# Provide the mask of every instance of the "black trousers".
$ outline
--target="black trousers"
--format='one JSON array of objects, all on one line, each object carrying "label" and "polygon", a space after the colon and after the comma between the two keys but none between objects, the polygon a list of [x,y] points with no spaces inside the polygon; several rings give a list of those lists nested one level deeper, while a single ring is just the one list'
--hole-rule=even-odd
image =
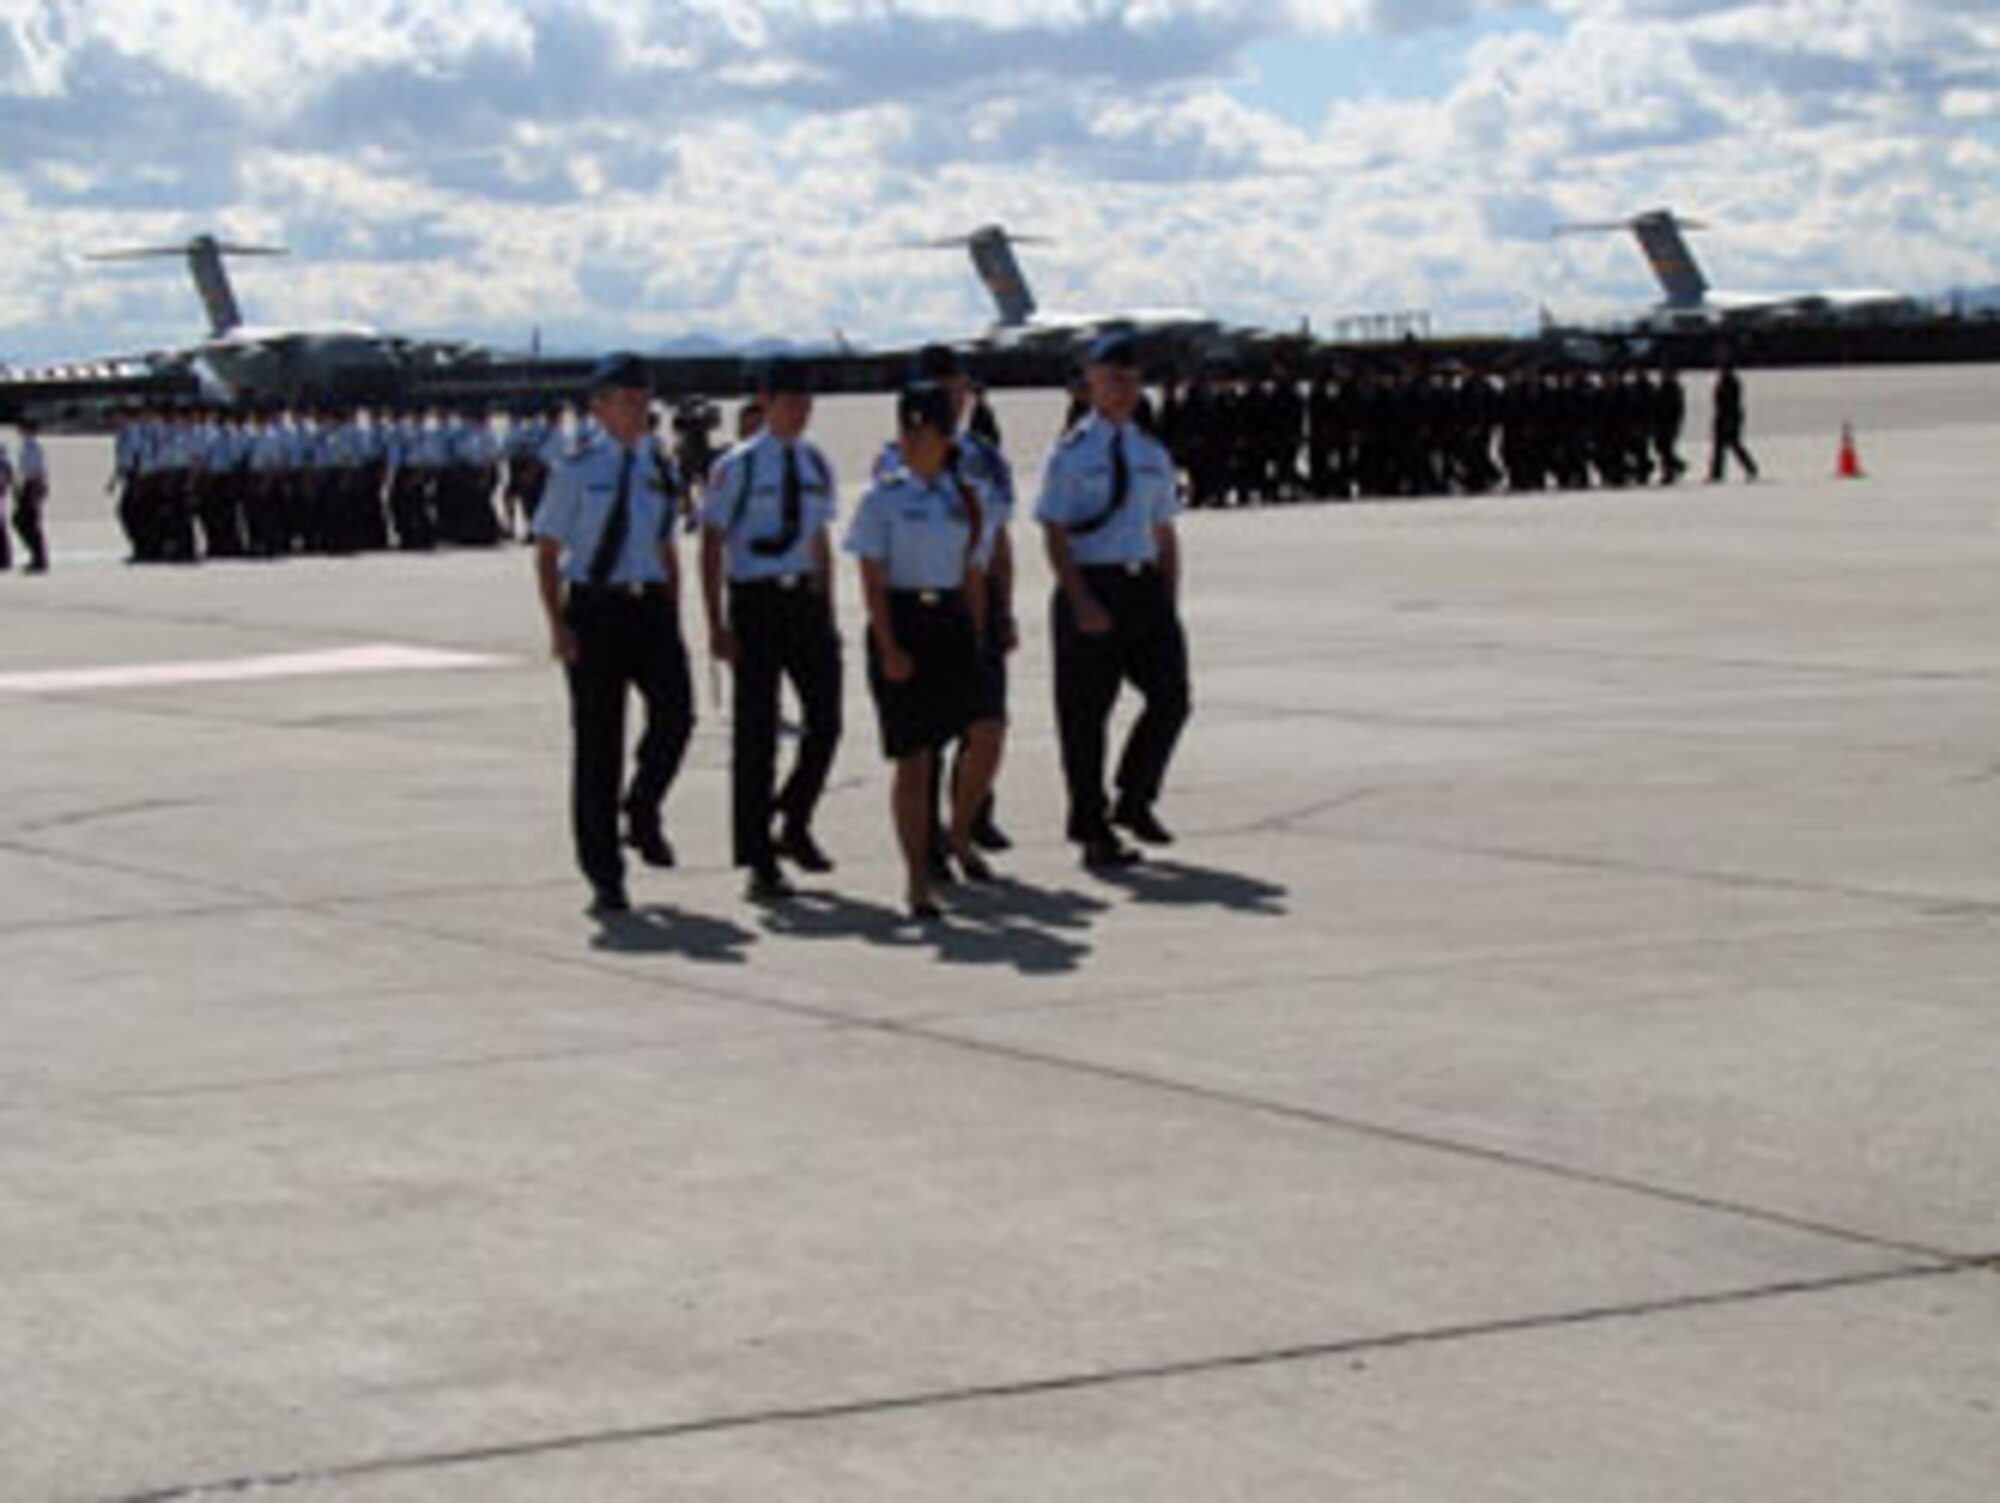
[{"label": "black trousers", "polygon": [[397,546],[410,551],[431,549],[436,545],[438,529],[433,500],[433,471],[407,466],[398,470],[390,489],[389,509]]},{"label": "black trousers", "polygon": [[201,531],[203,556],[214,558],[239,557],[244,551],[239,510],[236,497],[236,477],[232,474],[205,474],[196,481],[195,515]]},{"label": "black trousers", "polygon": [[[19,494],[12,516],[13,525],[27,554],[27,568],[32,572],[45,572],[48,567],[48,557],[42,518],[46,489],[42,482],[32,481],[24,484]],[[4,545],[4,528],[0,528],[0,567],[9,564],[8,551]]]},{"label": "black trousers", "polygon": [[[739,647],[733,685],[733,852],[738,866],[763,866],[773,860],[773,813],[792,828],[809,829],[830,772],[842,731],[842,659],[828,603],[818,589],[802,580],[790,589],[772,581],[731,583],[728,601],[729,625]],[[775,792],[781,681],[790,680],[803,720],[796,758],[782,789]]]},{"label": "black trousers", "polygon": [[1742,424],[1716,423],[1712,433],[1709,479],[1713,482],[1720,482],[1725,476],[1727,458],[1733,455],[1750,479],[1756,479],[1759,473],[1758,467],[1744,443]]},{"label": "black trousers", "polygon": [[[573,587],[565,599],[564,615],[579,644],[578,661],[567,666],[573,736],[572,823],[578,862],[587,879],[596,884],[611,884],[623,878],[619,822],[621,806],[635,824],[658,823],[663,802],[679,770],[693,730],[695,713],[688,659],[673,595],[656,585],[636,595],[627,591]],[[644,702],[645,723],[630,784],[621,797],[628,689],[636,689]]]},{"label": "black trousers", "polygon": [[1093,637],[1078,630],[1067,595],[1058,587],[1052,601],[1056,709],[1064,775],[1068,793],[1068,837],[1080,843],[1109,836],[1104,776],[1109,720],[1122,684],[1129,682],[1143,697],[1144,705],[1125,742],[1115,777],[1120,803],[1147,808],[1158,798],[1175,746],[1191,711],[1187,648],[1181,621],[1162,574],[1149,566],[1134,574],[1122,567],[1090,567],[1082,570],[1087,587],[1112,618],[1111,630]]}]

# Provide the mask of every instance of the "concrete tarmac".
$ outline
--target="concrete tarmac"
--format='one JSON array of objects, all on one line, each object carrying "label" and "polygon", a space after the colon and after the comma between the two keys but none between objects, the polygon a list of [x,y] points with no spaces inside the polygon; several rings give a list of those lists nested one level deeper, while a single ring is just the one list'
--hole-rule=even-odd
[{"label": "concrete tarmac", "polygon": [[[1760,485],[1194,514],[1184,524],[1197,709],[1162,810],[1181,842],[1127,876],[1092,877],[1062,844],[1038,542],[1024,527],[1024,633],[1001,815],[1020,843],[997,890],[957,894],[935,933],[906,926],[848,573],[849,728],[820,832],[840,869],[783,907],[750,907],[727,863],[726,720],[710,697],[668,819],[685,865],[634,874],[635,915],[594,922],[567,846],[565,699],[533,605],[526,550],[135,570],[116,563],[99,441],[58,441],[54,574],[0,581],[0,1499],[94,1503],[249,1496],[302,1503],[1216,1499],[1993,1503],[2000,1472],[2000,370],[1750,375]],[[821,419],[847,479],[858,482],[886,404],[828,402]],[[1048,396],[1008,399],[1009,438],[1031,455],[1055,416]],[[1832,478],[1841,419],[1856,421],[1867,480]]]}]

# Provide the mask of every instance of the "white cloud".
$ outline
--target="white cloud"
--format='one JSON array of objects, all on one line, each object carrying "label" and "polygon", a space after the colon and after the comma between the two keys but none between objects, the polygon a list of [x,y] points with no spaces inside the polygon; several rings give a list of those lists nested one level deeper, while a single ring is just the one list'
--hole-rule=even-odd
[{"label": "white cloud", "polygon": [[[1716,220],[1703,249],[1719,282],[1849,284],[1991,280],[2000,211],[1986,200],[2000,141],[2000,4],[1913,0],[1562,0],[1284,3],[1280,0],[807,0],[763,5],[707,0],[0,0],[0,285],[0,349],[58,351],[169,340],[196,322],[189,294],[161,268],[79,276],[69,252],[214,228],[292,241],[296,259],[257,270],[244,298],[269,320],[337,317],[521,341],[532,325],[571,342],[693,329],[909,338],[976,327],[991,315],[962,261],[892,248],[997,219],[1053,237],[1023,253],[1045,303],[1206,302],[1228,316],[1282,324],[1374,307],[1432,307],[1449,321],[1526,325],[1540,303],[1581,311],[1653,295],[1630,243],[1548,240],[1559,219],[1616,216],[1665,203]],[[1330,98],[1314,129],[1247,82],[1250,49],[1420,28],[1452,48],[1449,82],[1422,98]]]}]

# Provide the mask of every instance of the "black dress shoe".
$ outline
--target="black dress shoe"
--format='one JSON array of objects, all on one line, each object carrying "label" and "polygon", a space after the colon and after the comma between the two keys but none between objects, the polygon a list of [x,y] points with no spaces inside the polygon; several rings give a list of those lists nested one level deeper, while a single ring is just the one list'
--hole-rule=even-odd
[{"label": "black dress shoe", "polygon": [[1127,830],[1142,843],[1158,846],[1173,844],[1174,836],[1159,821],[1149,806],[1121,805],[1111,815],[1111,822]]},{"label": "black dress shoe", "polygon": [[948,847],[941,841],[934,841],[928,854],[926,875],[934,886],[949,887],[957,884],[957,875],[952,865]]},{"label": "black dress shoe", "polygon": [[746,886],[746,894],[752,901],[767,902],[783,900],[796,896],[796,891],[774,859],[752,866]]},{"label": "black dress shoe", "polygon": [[957,866],[964,878],[969,882],[985,884],[996,882],[998,878],[996,872],[973,845],[969,843],[964,849],[956,853]]},{"label": "black dress shoe", "polygon": [[782,833],[776,843],[776,851],[804,872],[817,875],[831,873],[835,865],[806,829],[789,829]]},{"label": "black dress shoe", "polygon": [[628,830],[626,841],[647,865],[659,868],[673,868],[677,863],[676,853],[659,826],[655,824],[633,823]]},{"label": "black dress shoe", "polygon": [[972,843],[984,851],[996,853],[1010,850],[1014,844],[1009,836],[999,827],[990,814],[982,816],[974,825],[971,834]]},{"label": "black dress shoe", "polygon": [[1085,868],[1095,871],[1122,869],[1136,864],[1142,859],[1139,852],[1123,844],[1109,833],[1083,842],[1082,863]]},{"label": "black dress shoe", "polygon": [[630,901],[622,881],[613,881],[593,884],[590,912],[601,915],[624,913],[631,911]]}]

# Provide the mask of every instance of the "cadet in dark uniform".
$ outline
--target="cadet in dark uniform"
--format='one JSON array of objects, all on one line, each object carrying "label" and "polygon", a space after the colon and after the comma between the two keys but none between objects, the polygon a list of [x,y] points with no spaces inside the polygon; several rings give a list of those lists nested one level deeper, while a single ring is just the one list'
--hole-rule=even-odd
[{"label": "cadet in dark uniform", "polygon": [[574,739],[572,818],[578,861],[593,890],[595,911],[618,912],[628,908],[618,830],[628,688],[637,688],[645,703],[646,721],[633,776],[622,800],[629,842],[649,865],[668,867],[676,858],[661,829],[661,808],[686,751],[694,722],[693,695],[679,616],[679,574],[673,542],[678,486],[670,461],[648,433],[651,381],[643,358],[622,353],[604,358],[591,374],[591,407],[603,432],[568,449],[553,465],[534,523],[538,583],[554,654],[567,668]]},{"label": "cadet in dark uniform", "polygon": [[[869,621],[868,662],[885,755],[896,764],[891,794],[894,824],[906,871],[906,898],[911,917],[928,920],[940,916],[931,882],[935,800],[933,780],[941,750],[965,732],[973,719],[981,624],[986,619],[984,558],[991,541],[976,488],[955,472],[952,459],[958,414],[953,395],[943,384],[918,380],[898,397],[898,447],[858,509],[845,543],[858,559]],[[954,783],[953,839],[968,875],[991,877],[970,843],[970,828],[988,781],[967,762]]]},{"label": "cadet in dark uniform", "polygon": [[[1111,830],[1115,822],[1149,845],[1171,842],[1154,809],[1176,743],[1190,712],[1187,650],[1178,611],[1179,557],[1174,519],[1180,509],[1171,459],[1133,420],[1143,390],[1130,337],[1112,333],[1093,344],[1087,376],[1092,412],[1059,442],[1049,461],[1036,513],[1058,583],[1052,603],[1056,705],[1068,799],[1068,834],[1091,869],[1123,866],[1139,858]],[[1144,707],[1125,744],[1116,776],[1117,804],[1108,808],[1103,783],[1108,721],[1122,684],[1128,680],[1144,697]]]},{"label": "cadet in dark uniform", "polygon": [[[829,525],[838,510],[835,476],[823,454],[803,437],[813,412],[809,373],[796,361],[776,360],[767,367],[759,397],[766,423],[756,436],[732,448],[718,461],[705,490],[702,511],[702,580],[713,655],[734,668],[732,746],[734,857],[749,873],[748,895],[757,900],[783,899],[794,891],[777,862],[780,854],[810,874],[830,871],[833,866],[812,835],[812,823],[841,736],[841,654],[834,613]],[[803,726],[793,771],[774,798],[782,679],[790,679],[802,713]],[[774,814],[783,826],[774,834]]]},{"label": "cadet in dark uniform", "polygon": [[1734,455],[1751,481],[1758,479],[1759,469],[1744,443],[1745,411],[1742,385],[1731,360],[1725,357],[1720,366],[1713,392],[1713,417],[1711,455],[1708,479],[1712,484],[1724,480],[1728,456]]}]

